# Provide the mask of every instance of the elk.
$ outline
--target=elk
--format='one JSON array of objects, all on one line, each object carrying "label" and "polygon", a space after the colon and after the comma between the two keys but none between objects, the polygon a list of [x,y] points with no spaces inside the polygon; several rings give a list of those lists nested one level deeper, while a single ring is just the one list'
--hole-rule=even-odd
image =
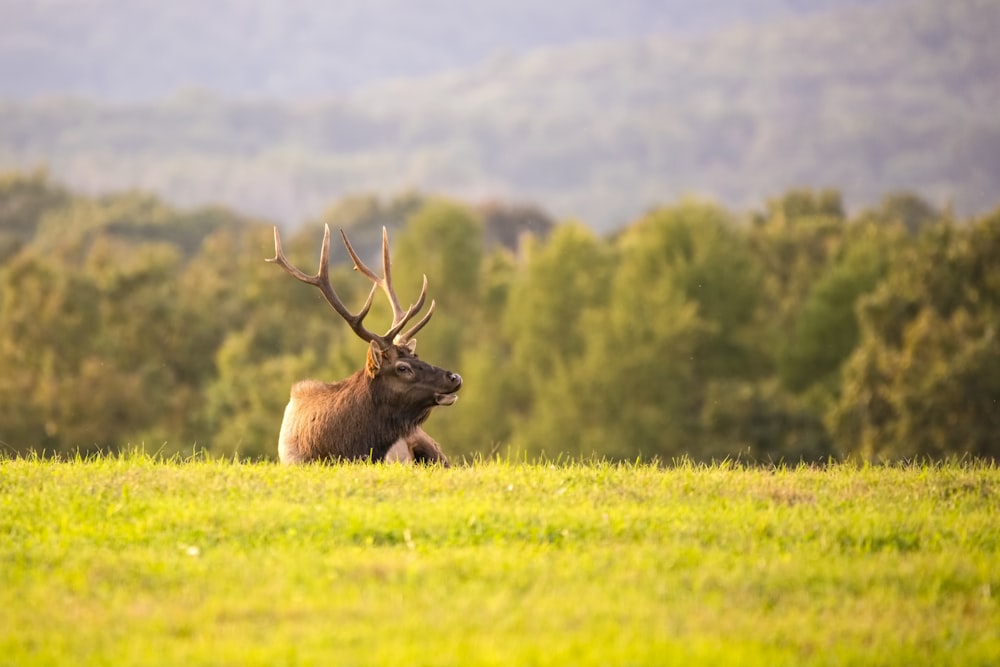
[{"label": "elk", "polygon": [[[348,324],[357,336],[369,344],[364,368],[345,379],[331,383],[307,379],[293,385],[280,429],[278,450],[281,463],[294,464],[318,461],[358,460],[438,463],[449,466],[439,444],[420,427],[435,406],[449,406],[455,403],[463,379],[458,374],[426,363],[416,356],[414,335],[430,321],[435,305],[433,299],[425,315],[407,330],[402,330],[424,305],[427,288],[426,274],[418,300],[405,311],[400,305],[392,284],[387,230],[383,226],[382,245],[382,277],[378,275],[361,261],[342,229],[341,236],[356,269],[373,283],[366,301],[357,313],[352,313],[339,298],[329,279],[330,228],[326,225],[318,272],[310,276],[291,264],[284,255],[277,226],[274,230],[275,258],[267,259],[301,282],[317,287],[330,305]],[[363,321],[379,288],[384,292],[393,310],[393,322],[386,334],[378,335],[365,328]]]}]

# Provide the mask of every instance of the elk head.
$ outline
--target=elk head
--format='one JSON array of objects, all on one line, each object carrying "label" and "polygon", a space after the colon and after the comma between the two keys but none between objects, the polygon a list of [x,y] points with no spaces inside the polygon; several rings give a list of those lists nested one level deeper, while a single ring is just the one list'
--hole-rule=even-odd
[{"label": "elk head", "polygon": [[[365,302],[357,313],[352,313],[338,296],[329,279],[329,253],[330,231],[326,225],[317,274],[309,275],[296,268],[284,256],[278,231],[274,229],[275,257],[266,261],[276,263],[298,280],[318,288],[331,307],[346,321],[357,336],[369,343],[364,369],[338,383],[301,382],[295,385],[285,415],[279,440],[279,453],[283,461],[296,462],[320,459],[369,458],[382,461],[388,451],[405,442],[413,458],[447,462],[437,444],[419,428],[433,407],[453,405],[463,381],[459,375],[424,362],[416,356],[414,335],[428,323],[435,309],[433,300],[421,319],[403,331],[424,305],[427,288],[426,275],[417,301],[407,309],[402,308],[393,288],[387,231],[383,227],[382,250],[383,269],[380,277],[360,259],[343,231],[341,235],[356,269],[374,283]],[[367,329],[363,322],[379,289],[385,294],[393,310],[393,321],[386,333],[379,335]]]}]

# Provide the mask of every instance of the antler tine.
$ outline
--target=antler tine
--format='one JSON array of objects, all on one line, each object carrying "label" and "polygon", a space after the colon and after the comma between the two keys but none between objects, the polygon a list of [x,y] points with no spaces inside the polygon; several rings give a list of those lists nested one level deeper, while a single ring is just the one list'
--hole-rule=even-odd
[{"label": "antler tine", "polygon": [[421,329],[425,326],[430,319],[434,311],[436,301],[432,300],[426,313],[415,325],[405,332],[396,335],[394,339],[394,344],[403,344],[409,340]]},{"label": "antler tine", "polygon": [[387,297],[393,310],[393,321],[391,327],[382,338],[398,344],[405,342],[415,333],[426,324],[433,312],[433,305],[421,320],[405,334],[399,335],[400,331],[413,316],[420,311],[426,299],[427,279],[425,274],[420,295],[415,303],[405,310],[401,306],[393,288],[391,274],[391,264],[388,240],[387,229],[383,225],[382,249],[383,275],[380,277],[363,262],[357,254],[350,243],[345,232],[341,229],[341,234],[346,247],[355,265],[355,269],[364,275],[373,282],[373,293],[376,288],[381,288]]},{"label": "antler tine", "polygon": [[320,256],[320,265],[317,273],[311,276],[305,273],[290,263],[284,255],[277,226],[274,226],[275,257],[264,261],[277,264],[287,273],[302,282],[317,287],[321,292],[327,301],[342,318],[346,320],[356,334],[364,340],[370,342],[379,337],[366,329],[363,325],[363,320],[369,311],[371,307],[377,286],[373,286],[364,304],[357,314],[351,313],[338,296],[329,279],[329,256],[330,234],[329,226],[326,224]]},{"label": "antler tine", "polygon": [[[392,338],[398,345],[405,341],[410,337],[406,335],[402,336],[398,335],[403,326],[422,308],[426,298],[427,284],[427,278],[424,274],[421,292],[416,302],[412,305],[399,317],[394,322],[392,327],[385,335],[386,338]],[[433,311],[429,310],[418,324],[410,330],[410,334],[414,333],[426,323]]]},{"label": "antler tine", "polygon": [[392,287],[391,268],[391,262],[388,241],[387,228],[383,224],[382,235],[382,254],[383,274],[385,282],[388,287],[388,294],[394,310],[394,326],[396,323],[396,319],[399,315],[401,308],[398,300]]}]

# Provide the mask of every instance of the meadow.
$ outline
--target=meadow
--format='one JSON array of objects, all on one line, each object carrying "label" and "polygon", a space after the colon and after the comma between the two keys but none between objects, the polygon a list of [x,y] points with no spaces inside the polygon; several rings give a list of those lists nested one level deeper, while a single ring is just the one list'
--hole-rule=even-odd
[{"label": "meadow", "polygon": [[642,463],[485,461],[449,469],[372,465],[287,468],[274,464],[194,459],[165,461],[135,454],[59,461],[24,458],[0,459],[0,665],[645,665],[698,664],[753,665],[987,665],[1000,663],[1000,471],[995,464],[965,463],[890,466],[752,467],[737,463],[656,465]]}]

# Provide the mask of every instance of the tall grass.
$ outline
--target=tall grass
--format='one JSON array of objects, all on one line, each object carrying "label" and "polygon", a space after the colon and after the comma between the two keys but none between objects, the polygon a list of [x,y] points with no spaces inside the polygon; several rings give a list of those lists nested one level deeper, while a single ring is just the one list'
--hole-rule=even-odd
[{"label": "tall grass", "polygon": [[749,468],[735,464],[678,466],[493,462],[450,469],[370,465],[286,468],[271,464],[197,460],[165,462],[135,455],[66,461],[0,460],[0,665],[363,665],[816,664],[998,664],[1000,655],[1000,469],[973,463],[899,467]]}]

